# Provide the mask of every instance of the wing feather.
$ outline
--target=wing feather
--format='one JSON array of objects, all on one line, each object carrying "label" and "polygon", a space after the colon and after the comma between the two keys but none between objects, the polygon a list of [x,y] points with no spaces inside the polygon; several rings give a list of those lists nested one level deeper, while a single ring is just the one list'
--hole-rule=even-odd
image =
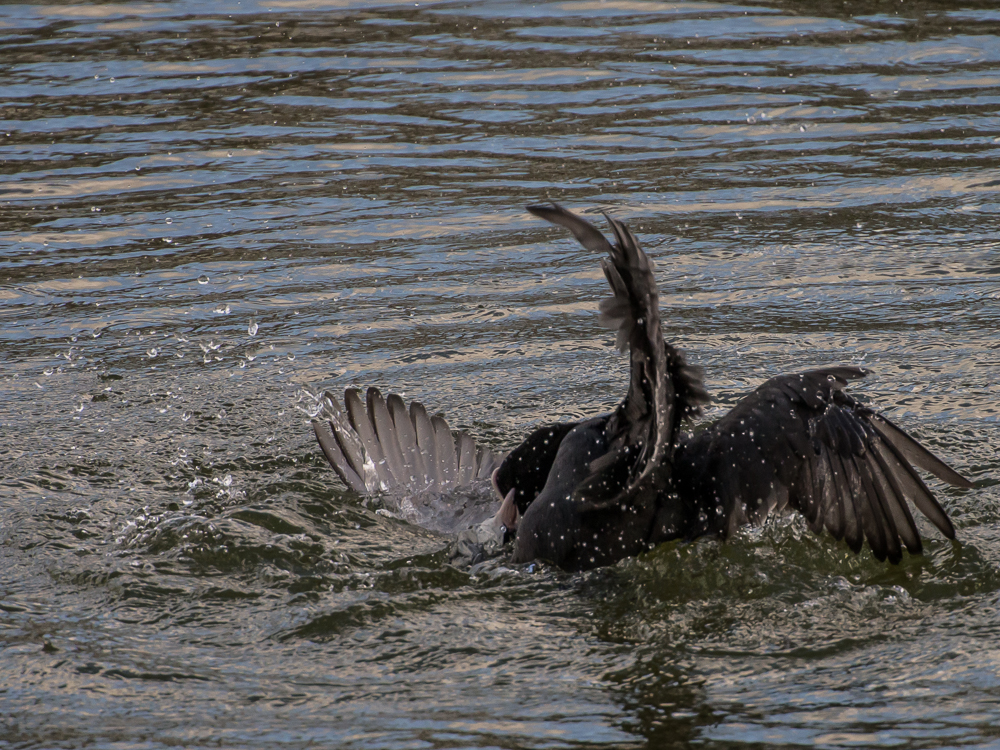
[{"label": "wing feather", "polygon": [[351,464],[342,451],[336,439],[330,422],[314,421],[313,426],[317,439],[324,454],[344,483],[355,492],[364,493],[367,488],[364,481]]},{"label": "wing feather", "polygon": [[424,458],[420,451],[416,432],[403,400],[398,394],[390,394],[386,399],[386,404],[395,429],[395,433],[402,456],[404,474],[408,477],[407,482],[412,486],[423,486],[429,484],[430,480]]},{"label": "wing feather", "polygon": [[456,482],[458,477],[458,464],[455,447],[455,440],[446,422],[442,417],[435,415],[430,419],[435,433],[435,449],[443,478],[442,487],[450,486]]},{"label": "wing feather", "polygon": [[[910,553],[919,553],[923,546],[909,506],[916,506],[947,538],[954,538],[954,529],[946,513],[913,467],[919,467],[956,486],[969,487],[971,483],[883,416],[856,402],[844,389],[849,381],[865,376],[860,368],[828,368],[770,379],[741,402],[716,424],[679,444],[673,484],[680,503],[705,508],[720,502],[727,516],[716,521],[715,531],[724,535],[745,521],[755,524],[786,502],[804,515],[813,532],[826,528],[836,539],[843,539],[852,550],[859,551],[866,539],[876,558],[899,562],[904,546]],[[756,503],[769,484],[771,489],[760,513]],[[690,525],[688,535],[696,535],[697,524]]]},{"label": "wing feather", "polygon": [[417,438],[418,447],[426,465],[427,474],[432,487],[442,487],[444,483],[444,473],[437,454],[436,432],[424,406],[420,403],[415,401],[410,403],[410,416]]},{"label": "wing feather", "polygon": [[345,404],[350,424],[354,431],[358,435],[367,455],[371,460],[372,466],[379,484],[383,489],[394,485],[395,481],[388,466],[374,426],[370,420],[369,416],[358,390],[353,388],[345,390]]},{"label": "wing feather", "polygon": [[368,415],[373,425],[389,470],[393,477],[395,485],[408,485],[411,479],[404,467],[404,462],[393,422],[385,401],[377,387],[368,388],[367,396]]},{"label": "wing feather", "polygon": [[399,395],[390,394],[384,399],[377,388],[370,388],[366,394],[367,408],[358,389],[345,390],[343,412],[329,393],[324,394],[319,417],[313,424],[319,446],[336,472],[349,488],[362,494],[391,493],[417,493],[427,490],[442,490],[469,485],[478,480],[487,478],[500,463],[504,456],[478,444],[465,432],[452,433],[445,419],[439,415],[429,417],[424,406],[415,401],[407,405]]}]

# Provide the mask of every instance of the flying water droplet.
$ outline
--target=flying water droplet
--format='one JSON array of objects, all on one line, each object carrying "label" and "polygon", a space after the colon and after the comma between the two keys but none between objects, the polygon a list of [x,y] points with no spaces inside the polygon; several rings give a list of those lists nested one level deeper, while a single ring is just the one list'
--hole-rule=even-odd
[{"label": "flying water droplet", "polygon": [[197,283],[204,285],[208,284],[210,280],[208,276],[203,274],[203,275],[199,276],[197,281],[199,282]]},{"label": "flying water droplet", "polygon": [[159,353],[159,350],[155,347],[151,347],[147,352],[148,357],[152,359],[156,357]]},{"label": "flying water droplet", "polygon": [[258,324],[252,316],[249,321],[248,328],[248,334],[251,336],[255,336],[258,330]]}]

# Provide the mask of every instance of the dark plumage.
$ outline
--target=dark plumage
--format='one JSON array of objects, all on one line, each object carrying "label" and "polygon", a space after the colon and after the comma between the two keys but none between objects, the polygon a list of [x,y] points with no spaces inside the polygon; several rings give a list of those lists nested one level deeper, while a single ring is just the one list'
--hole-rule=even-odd
[{"label": "dark plumage", "polygon": [[613,563],[667,540],[713,534],[723,538],[745,524],[761,524],[771,512],[800,511],[816,533],[826,529],[857,553],[866,539],[876,558],[898,563],[904,550],[918,554],[923,546],[909,507],[914,504],[948,539],[956,536],[949,518],[916,472],[915,466],[953,485],[968,488],[973,485],[883,416],[857,402],[845,391],[848,381],[866,376],[861,368],[833,367],[771,378],[742,400],[721,420],[693,434],[680,431],[682,420],[698,415],[709,398],[698,370],[687,365],[681,352],[663,340],[653,265],[627,226],[608,216],[615,244],[584,219],[554,204],[527,207],[532,214],[569,229],[585,248],[608,256],[600,261],[613,295],[600,303],[600,322],[616,331],[617,347],[630,353],[630,382],[625,398],[611,414],[539,428],[504,458],[475,446],[466,434],[452,435],[445,424],[428,420],[420,404],[411,404],[410,419],[398,395],[383,401],[377,391],[369,391],[367,412],[355,390],[345,398],[351,429],[346,431],[342,414],[315,430],[325,453],[346,484],[359,491],[423,486],[456,487],[492,471],[493,484],[503,503],[494,518],[478,527],[479,539],[507,536],[516,525],[513,562],[546,559],[570,571]]},{"label": "dark plumage", "polygon": [[[652,264],[629,229],[621,222],[608,218],[617,243],[613,245],[590,224],[559,206],[529,206],[531,213],[568,228],[587,249],[608,254],[600,262],[613,294],[600,303],[600,322],[615,331],[618,350],[630,352],[630,384],[625,399],[612,414],[582,422],[567,432],[554,455],[543,487],[523,512],[517,528],[513,562],[525,562],[537,558],[548,559],[567,569],[589,568],[639,553],[648,543],[661,496],[669,489],[672,454],[683,414],[696,411],[707,396],[697,372],[686,366],[680,353],[664,343],[660,326],[658,296]],[[521,509],[527,492],[519,488],[522,472],[516,472],[512,486],[505,484],[505,464],[498,473],[497,487],[502,496],[513,487]],[[529,474],[534,487],[546,464],[538,464]]]}]

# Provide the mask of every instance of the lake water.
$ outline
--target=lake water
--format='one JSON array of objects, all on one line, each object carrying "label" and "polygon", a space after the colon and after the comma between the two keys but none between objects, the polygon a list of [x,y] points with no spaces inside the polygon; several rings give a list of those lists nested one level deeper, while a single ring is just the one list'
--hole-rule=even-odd
[{"label": "lake water", "polygon": [[[323,747],[351,748],[884,747],[1000,746],[1000,11],[988,3],[907,2],[412,2],[181,0],[174,2],[0,4],[0,748]],[[954,545],[924,523],[926,553],[891,567],[784,518],[730,540],[672,544],[606,569],[571,576],[547,566],[459,569],[448,564],[447,539],[374,512],[341,485],[316,447],[300,389],[375,385],[421,401],[493,448],[510,448],[534,425],[608,411],[624,393],[628,368],[594,313],[605,287],[596,258],[522,208],[548,198],[598,217],[604,209],[632,224],[657,264],[666,335],[706,370],[713,419],[768,376],[815,366],[863,364],[873,374],[855,389],[978,484],[972,492],[931,484],[959,530]]]}]

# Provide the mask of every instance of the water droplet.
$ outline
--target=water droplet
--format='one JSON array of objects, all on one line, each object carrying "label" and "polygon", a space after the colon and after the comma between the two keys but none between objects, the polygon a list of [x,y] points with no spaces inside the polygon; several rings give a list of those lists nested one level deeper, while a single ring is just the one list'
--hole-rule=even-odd
[{"label": "water droplet", "polygon": [[248,328],[248,334],[251,336],[255,336],[258,330],[258,325],[255,319],[252,316],[249,321]]},{"label": "water droplet", "polygon": [[165,219],[165,223],[168,224],[172,224],[172,218],[168,217]]},{"label": "water droplet", "polygon": [[217,314],[229,314],[231,309],[229,305],[227,304],[223,306],[221,305],[215,308],[214,311]]},{"label": "water droplet", "polygon": [[99,212],[102,210],[98,207],[95,206],[90,208],[91,212]]},{"label": "water droplet", "polygon": [[287,356],[287,360],[289,361],[293,361],[295,360],[295,356],[293,353],[289,353]]},{"label": "water droplet", "polygon": [[184,411],[181,416],[182,421],[186,422],[189,421],[192,415],[190,411]]},{"label": "water droplet", "polygon": [[233,156],[233,152],[231,151],[230,150],[227,154],[227,157],[231,157]]},{"label": "water droplet", "polygon": [[168,238],[162,238],[163,242],[164,242],[167,244],[172,244],[172,239]]},{"label": "water droplet", "polygon": [[208,276],[203,274],[204,275],[199,276],[198,279],[198,283],[203,285],[208,284],[210,280]]},{"label": "water droplet", "polygon": [[46,368],[43,370],[43,374],[47,376],[51,376],[54,372],[53,368]]},{"label": "water droplet", "polygon": [[159,354],[159,350],[155,347],[151,347],[147,352],[148,357],[150,358],[154,358]]},{"label": "water droplet", "polygon": [[227,415],[227,413],[225,409],[221,409],[218,413],[218,415],[217,415],[219,419],[225,419]]},{"label": "water droplet", "polygon": [[114,77],[110,77],[109,81],[110,83],[114,83],[115,82],[115,78]]},{"label": "water droplet", "polygon": [[806,127],[804,125],[800,125],[799,127],[799,131],[801,132],[805,132],[806,131]]}]

